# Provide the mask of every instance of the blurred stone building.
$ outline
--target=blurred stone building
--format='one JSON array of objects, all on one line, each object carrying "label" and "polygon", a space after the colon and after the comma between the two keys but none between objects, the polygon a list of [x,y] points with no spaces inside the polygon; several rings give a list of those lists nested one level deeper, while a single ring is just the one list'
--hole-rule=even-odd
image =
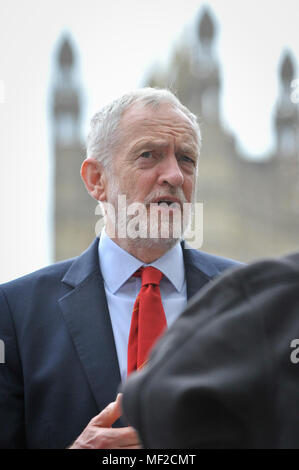
[{"label": "blurred stone building", "polygon": [[54,165],[54,241],[54,254],[55,260],[60,260],[78,255],[89,245],[95,235],[94,227],[96,222],[95,213],[96,202],[88,195],[80,176],[80,169],[85,153],[85,145],[81,140],[81,97],[82,93],[80,88],[74,50],[68,37],[64,37],[57,52],[55,79],[53,86],[52,104]]},{"label": "blurred stone building", "polygon": [[[291,101],[291,83],[295,76],[295,64],[289,52],[283,54],[280,69],[280,95],[275,107],[275,123],[276,148],[274,153],[259,161],[247,158],[238,151],[234,136],[225,129],[221,120],[219,103],[221,86],[220,65],[215,58],[214,41],[216,32],[213,18],[209,10],[203,10],[199,18],[196,34],[196,43],[189,46],[181,45],[175,51],[170,65],[167,70],[155,70],[144,85],[166,87],[174,90],[183,103],[199,116],[203,140],[199,169],[199,183],[198,200],[204,202],[204,240],[202,250],[245,261],[264,256],[282,254],[299,249],[299,121],[298,106]],[[72,72],[74,59],[70,44],[65,40],[58,54],[58,77],[53,100],[54,109],[56,178],[55,203],[55,214],[56,260],[80,253],[94,236],[95,216],[95,204],[87,194],[80,180],[79,171],[84,154],[82,144],[78,140],[77,130],[80,119],[80,91],[76,86]]]}]

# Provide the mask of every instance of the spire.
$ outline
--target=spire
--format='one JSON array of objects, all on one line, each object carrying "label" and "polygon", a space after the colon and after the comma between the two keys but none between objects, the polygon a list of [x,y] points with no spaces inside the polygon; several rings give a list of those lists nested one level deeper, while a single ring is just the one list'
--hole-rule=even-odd
[{"label": "spire", "polygon": [[73,66],[74,60],[72,48],[69,39],[65,37],[60,48],[59,55],[59,63],[62,68],[69,68]]},{"label": "spire", "polygon": [[196,93],[195,94],[197,102],[197,109],[206,121],[215,123],[219,121],[219,90],[220,86],[219,67],[214,48],[215,48],[214,40],[216,35],[217,26],[212,13],[209,8],[204,8],[198,17],[196,31],[197,35],[197,39],[194,43],[194,56],[192,59],[192,73],[198,80]]},{"label": "spire", "polygon": [[211,14],[209,13],[208,9],[206,9],[200,19],[199,23],[198,32],[199,38],[202,43],[205,42],[212,42],[213,39],[215,34],[215,29]]},{"label": "spire", "polygon": [[298,157],[298,146],[299,142],[298,138],[299,122],[299,116],[297,106],[291,99],[292,91],[291,84],[295,76],[296,70],[296,64],[290,51],[285,51],[283,54],[279,71],[280,77],[280,91],[276,111],[275,121],[276,131],[277,149],[276,153],[280,158],[285,157],[291,158],[294,162]]},{"label": "spire", "polygon": [[282,82],[288,85],[291,83],[295,75],[295,70],[294,61],[291,56],[290,52],[286,51],[284,54],[280,70],[280,75]]},{"label": "spire", "polygon": [[76,144],[78,140],[80,132],[80,114],[81,110],[80,101],[80,89],[78,83],[78,71],[76,66],[75,68],[76,55],[74,46],[68,35],[64,34],[57,49],[57,61],[55,81],[53,93],[53,108],[55,136],[56,141],[61,145],[66,146]]}]

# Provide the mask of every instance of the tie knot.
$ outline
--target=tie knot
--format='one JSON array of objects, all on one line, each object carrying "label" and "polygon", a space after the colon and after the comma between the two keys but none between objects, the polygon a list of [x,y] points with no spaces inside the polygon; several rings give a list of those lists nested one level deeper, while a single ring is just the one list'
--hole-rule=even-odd
[{"label": "tie knot", "polygon": [[142,287],[150,284],[159,285],[161,280],[163,277],[163,273],[159,270],[154,267],[151,266],[147,267],[138,269],[134,275],[136,277],[141,277],[142,285]]}]

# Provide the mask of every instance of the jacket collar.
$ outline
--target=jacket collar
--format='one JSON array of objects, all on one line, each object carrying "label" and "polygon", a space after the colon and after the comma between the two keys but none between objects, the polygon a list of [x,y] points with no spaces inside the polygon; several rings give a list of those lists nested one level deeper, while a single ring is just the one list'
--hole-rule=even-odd
[{"label": "jacket collar", "polygon": [[[72,287],[76,287],[88,279],[92,275],[97,274],[102,282],[103,281],[100,269],[98,255],[98,247],[99,239],[97,236],[88,248],[77,258],[76,258],[63,278],[62,281]],[[187,280],[188,282],[188,270],[190,270],[190,276],[201,273],[201,277],[206,281],[212,279],[219,274],[219,270],[215,264],[209,259],[205,253],[193,249],[183,240],[181,244],[183,252]]]},{"label": "jacket collar", "polygon": [[72,287],[76,287],[85,281],[91,276],[95,274],[101,276],[98,257],[98,246],[99,240],[97,236],[91,244],[81,255],[77,257],[71,265],[69,269],[63,277],[62,282],[67,284]]}]

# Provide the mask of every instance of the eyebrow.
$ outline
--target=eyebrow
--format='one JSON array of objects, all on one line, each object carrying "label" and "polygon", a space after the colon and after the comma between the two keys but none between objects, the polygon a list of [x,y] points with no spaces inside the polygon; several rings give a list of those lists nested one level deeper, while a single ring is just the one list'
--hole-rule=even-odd
[{"label": "eyebrow", "polygon": [[194,145],[190,145],[183,143],[179,146],[180,151],[184,153],[188,153],[188,154],[196,152],[196,147]]},{"label": "eyebrow", "polygon": [[[130,151],[133,152],[138,151],[144,148],[157,149],[163,147],[167,147],[169,144],[167,140],[165,140],[161,139],[161,140],[156,139],[154,140],[142,139],[131,146]],[[179,145],[178,150],[181,152],[190,154],[195,152],[196,154],[196,146],[187,144],[183,143]]]},{"label": "eyebrow", "polygon": [[143,148],[152,148],[154,149],[163,147],[167,147],[168,143],[168,142],[164,140],[160,140],[156,139],[155,140],[149,139],[151,140],[146,139],[142,139],[132,145],[130,151],[135,151],[139,150]]}]

